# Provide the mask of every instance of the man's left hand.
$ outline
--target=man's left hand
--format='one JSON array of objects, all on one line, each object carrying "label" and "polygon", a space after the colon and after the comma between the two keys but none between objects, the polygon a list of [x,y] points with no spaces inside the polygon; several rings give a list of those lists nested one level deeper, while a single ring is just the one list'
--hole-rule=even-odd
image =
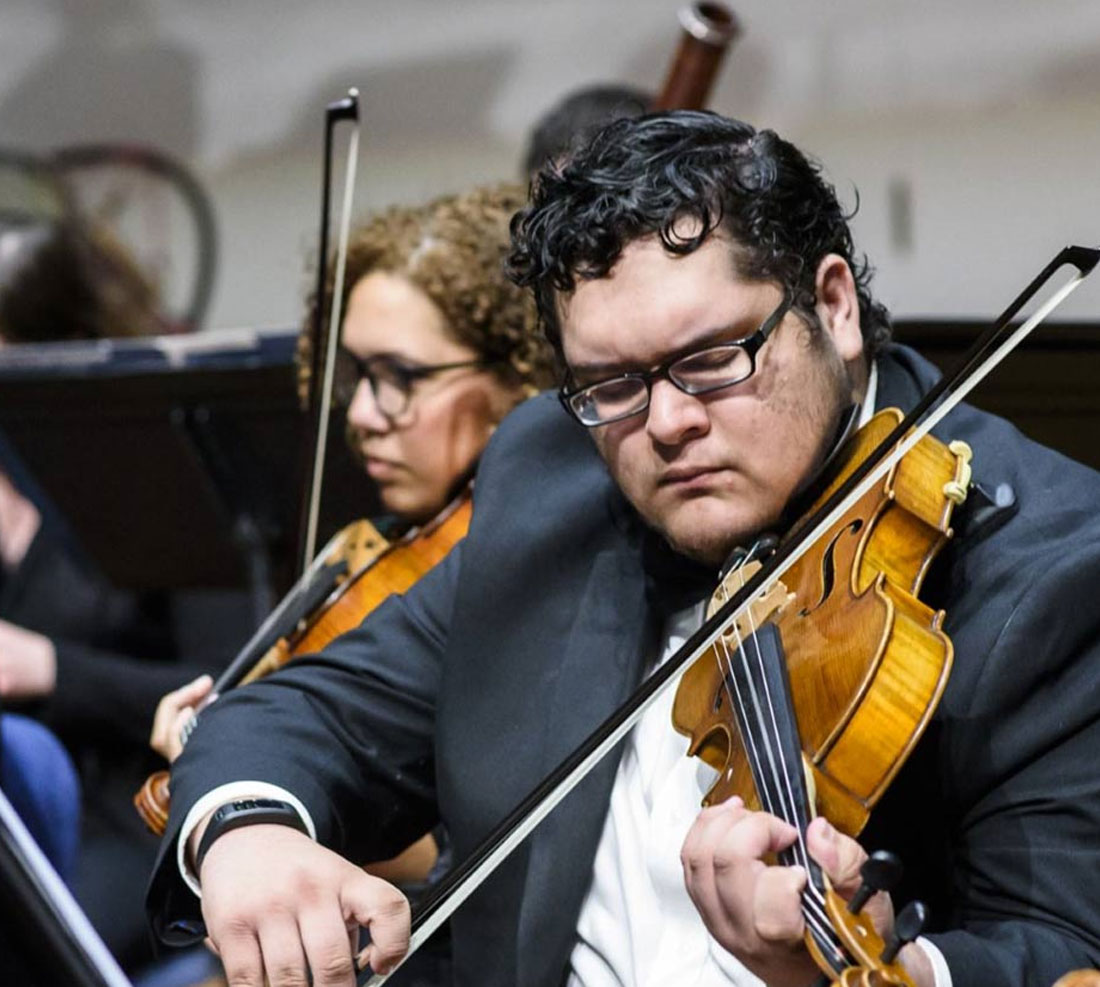
[{"label": "man's left hand", "polygon": [[[767,865],[763,858],[792,846],[798,837],[796,828],[767,813],[748,811],[737,797],[702,811],[685,840],[681,855],[687,890],[712,937],[771,987],[805,987],[819,973],[803,942],[804,925],[800,895],[807,882],[805,868]],[[857,842],[835,830],[824,818],[812,821],[805,835],[807,848],[842,897],[850,898],[860,885],[860,867],[868,855]],[[900,956],[916,987],[934,987],[932,967],[921,947],[910,945],[903,950]],[[867,903],[866,910],[880,935],[886,936],[893,928],[893,908],[888,894],[878,893]]]},{"label": "man's left hand", "polygon": [[55,689],[57,664],[54,644],[49,638],[0,619],[0,698],[15,700],[28,700],[41,698],[51,694]]}]

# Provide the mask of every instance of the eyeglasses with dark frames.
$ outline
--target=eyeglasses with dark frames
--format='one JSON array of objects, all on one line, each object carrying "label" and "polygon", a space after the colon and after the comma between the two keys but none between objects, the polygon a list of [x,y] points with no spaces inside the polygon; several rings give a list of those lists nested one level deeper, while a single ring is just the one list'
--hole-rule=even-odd
[{"label": "eyeglasses with dark frames", "polygon": [[690,395],[707,394],[747,380],[756,371],[755,356],[776,326],[780,323],[792,305],[793,297],[788,291],[779,305],[751,335],[734,341],[711,345],[676,357],[650,371],[626,373],[574,389],[561,388],[559,397],[567,411],[581,424],[590,428],[608,424],[642,413],[649,408],[652,384],[659,379],[668,379],[678,390]]},{"label": "eyeglasses with dark frames", "polygon": [[432,365],[408,364],[389,354],[376,354],[364,359],[341,347],[337,354],[333,387],[333,397],[340,405],[349,406],[361,381],[366,381],[370,387],[376,404],[382,415],[391,420],[403,414],[408,408],[414,387],[419,381],[447,371],[466,368],[484,368],[492,365],[495,361],[479,359]]}]

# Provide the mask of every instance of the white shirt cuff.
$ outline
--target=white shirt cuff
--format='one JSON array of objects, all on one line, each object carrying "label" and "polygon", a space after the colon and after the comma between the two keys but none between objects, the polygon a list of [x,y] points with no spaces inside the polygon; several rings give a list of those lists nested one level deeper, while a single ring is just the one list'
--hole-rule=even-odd
[{"label": "white shirt cuff", "polygon": [[210,812],[222,805],[234,800],[252,798],[267,798],[285,801],[293,807],[304,823],[311,839],[316,840],[316,829],[310,814],[301,801],[289,791],[270,783],[255,781],[240,781],[222,785],[209,792],[197,801],[184,819],[177,843],[177,863],[182,878],[195,894],[201,898],[201,891],[198,879],[188,862],[186,848],[190,837],[201,820]]},{"label": "white shirt cuff", "polygon": [[930,962],[933,969],[935,987],[953,987],[951,974],[942,952],[929,940],[923,937],[919,937],[913,942],[924,951]]}]

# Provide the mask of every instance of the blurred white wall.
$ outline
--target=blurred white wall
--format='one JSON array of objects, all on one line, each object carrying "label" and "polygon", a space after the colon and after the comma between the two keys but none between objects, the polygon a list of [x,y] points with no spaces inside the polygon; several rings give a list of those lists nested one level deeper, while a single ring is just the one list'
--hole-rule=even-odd
[{"label": "blurred white wall", "polygon": [[[363,91],[364,129],[356,211],[461,188],[477,181],[515,177],[527,126],[564,92],[588,82],[621,81],[656,89],[678,39],[675,0],[97,0],[5,0],[0,9],[0,146],[35,150],[97,139],[152,143],[189,163],[212,194],[217,208],[223,255],[209,325],[287,326],[298,321],[317,233],[323,108],[354,84]],[[899,315],[983,316],[999,310],[1059,246],[1069,242],[1100,243],[1100,5],[1093,0],[925,0],[920,5],[891,0],[737,0],[745,32],[731,53],[711,107],[778,130],[820,159],[846,202],[861,201],[855,235],[877,268],[880,296]],[[1100,286],[1087,286],[1069,302],[1065,315],[1100,319]]]}]

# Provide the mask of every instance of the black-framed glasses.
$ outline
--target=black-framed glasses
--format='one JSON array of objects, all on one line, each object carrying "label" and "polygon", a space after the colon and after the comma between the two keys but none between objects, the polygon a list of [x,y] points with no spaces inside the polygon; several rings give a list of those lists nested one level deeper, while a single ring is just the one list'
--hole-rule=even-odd
[{"label": "black-framed glasses", "polygon": [[333,397],[340,405],[349,406],[361,381],[365,380],[370,387],[378,410],[388,419],[394,419],[406,411],[409,405],[413,389],[418,381],[449,370],[490,366],[494,361],[479,359],[432,365],[408,364],[389,354],[376,354],[364,359],[342,348],[337,351],[333,384]]},{"label": "black-framed glasses", "polygon": [[590,428],[608,424],[642,413],[649,407],[652,384],[657,379],[667,379],[679,390],[690,395],[706,394],[747,380],[755,371],[755,356],[776,326],[780,323],[792,305],[793,296],[788,292],[779,305],[751,335],[734,341],[712,345],[676,357],[650,371],[626,373],[575,389],[561,388],[559,397],[567,411],[581,424]]}]

